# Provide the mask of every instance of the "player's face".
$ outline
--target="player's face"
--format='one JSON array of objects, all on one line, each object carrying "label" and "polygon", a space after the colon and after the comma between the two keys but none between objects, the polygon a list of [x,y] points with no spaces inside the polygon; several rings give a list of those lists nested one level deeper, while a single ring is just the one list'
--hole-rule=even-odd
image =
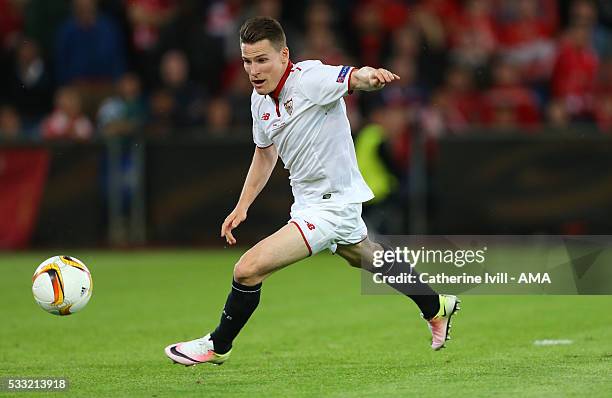
[{"label": "player's face", "polygon": [[289,52],[287,47],[277,51],[272,45],[269,40],[266,39],[252,44],[241,43],[241,50],[244,68],[248,75],[250,81],[258,94],[263,95],[271,93],[275,89],[282,77],[288,64],[289,56]]}]

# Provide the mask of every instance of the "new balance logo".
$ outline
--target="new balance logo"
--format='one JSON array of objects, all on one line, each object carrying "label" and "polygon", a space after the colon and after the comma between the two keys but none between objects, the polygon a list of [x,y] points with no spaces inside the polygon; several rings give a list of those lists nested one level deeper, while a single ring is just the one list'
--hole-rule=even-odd
[{"label": "new balance logo", "polygon": [[310,230],[314,230],[316,228],[315,225],[312,224],[306,221],[307,228]]},{"label": "new balance logo", "polygon": [[269,120],[270,116],[270,113],[264,113],[262,116],[262,120],[266,121]]}]

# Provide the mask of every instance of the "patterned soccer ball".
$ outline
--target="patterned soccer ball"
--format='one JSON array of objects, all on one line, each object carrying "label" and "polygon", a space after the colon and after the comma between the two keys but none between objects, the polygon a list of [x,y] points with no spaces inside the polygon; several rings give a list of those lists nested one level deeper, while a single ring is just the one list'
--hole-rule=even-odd
[{"label": "patterned soccer ball", "polygon": [[69,315],[83,309],[91,298],[93,285],[90,272],[83,262],[73,257],[65,256],[55,256],[46,260],[39,265],[34,274],[32,280],[32,289],[34,297],[39,306],[48,312],[57,315]]}]

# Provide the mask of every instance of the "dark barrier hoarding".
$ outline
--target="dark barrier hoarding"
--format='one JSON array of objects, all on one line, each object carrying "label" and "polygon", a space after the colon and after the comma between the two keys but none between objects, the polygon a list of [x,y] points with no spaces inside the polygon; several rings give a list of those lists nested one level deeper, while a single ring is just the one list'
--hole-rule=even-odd
[{"label": "dark barrier hoarding", "polygon": [[[155,244],[201,244],[222,246],[226,242],[219,237],[221,224],[237,202],[248,170],[255,146],[251,143],[148,143],[146,149],[146,187],[148,230],[148,242]],[[283,169],[280,160],[267,185],[249,211],[247,221],[236,230],[235,234],[239,244],[252,244],[270,234],[287,222],[292,201],[287,172]]]},{"label": "dark barrier hoarding", "polygon": [[[441,139],[429,176],[428,234],[609,234],[612,230],[612,141],[609,137],[549,136],[477,137]],[[144,240],[132,241],[127,233],[119,244],[182,245],[222,246],[224,242],[219,236],[220,225],[237,201],[255,148],[251,142],[193,141],[189,142],[149,142],[142,146],[143,168],[137,168],[123,158],[120,178],[123,184],[119,192],[123,199],[117,214],[123,216],[136,206],[142,208]],[[110,232],[108,197],[109,143],[89,144],[2,145],[2,151],[28,148],[48,152],[46,179],[42,179],[42,196],[29,239],[29,247],[48,247],[103,246],[108,244]],[[271,179],[250,210],[247,221],[236,231],[239,244],[249,245],[268,235],[286,223],[292,201],[287,172],[279,161]],[[14,203],[15,184],[4,178],[0,193],[7,203]],[[144,195],[129,197],[133,179],[144,185]],[[10,228],[11,217],[5,216],[0,219],[0,228]]]},{"label": "dark barrier hoarding", "polygon": [[603,234],[612,232],[612,141],[607,137],[547,136],[473,137],[441,140],[439,147],[439,155],[434,165],[432,180],[431,232],[442,234],[519,234],[540,233],[563,234]]},{"label": "dark barrier hoarding", "polygon": [[104,185],[104,169],[105,149],[104,145],[88,144],[57,144],[46,147],[50,157],[49,173],[44,186],[43,197],[32,240],[31,246],[54,247],[98,246],[106,244],[107,236],[106,203]]}]

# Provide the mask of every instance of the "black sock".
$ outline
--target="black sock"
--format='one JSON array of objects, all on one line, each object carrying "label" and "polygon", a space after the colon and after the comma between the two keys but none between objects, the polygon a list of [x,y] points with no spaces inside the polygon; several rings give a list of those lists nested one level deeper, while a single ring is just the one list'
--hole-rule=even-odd
[{"label": "black sock", "polygon": [[[376,269],[368,268],[368,272],[381,272],[383,276],[399,276],[403,273],[411,274],[416,276],[415,283],[385,283],[389,286],[413,300],[420,310],[424,318],[429,320],[435,316],[440,309],[439,296],[430,286],[419,281],[419,273],[407,263],[392,262],[385,265],[381,268]],[[395,251],[383,244],[379,243],[385,251]]]},{"label": "black sock", "polygon": [[222,355],[231,349],[233,341],[239,333],[257,307],[260,301],[261,283],[254,286],[248,286],[242,285],[232,280],[232,289],[228,296],[220,321],[219,325],[211,335],[215,352]]}]

